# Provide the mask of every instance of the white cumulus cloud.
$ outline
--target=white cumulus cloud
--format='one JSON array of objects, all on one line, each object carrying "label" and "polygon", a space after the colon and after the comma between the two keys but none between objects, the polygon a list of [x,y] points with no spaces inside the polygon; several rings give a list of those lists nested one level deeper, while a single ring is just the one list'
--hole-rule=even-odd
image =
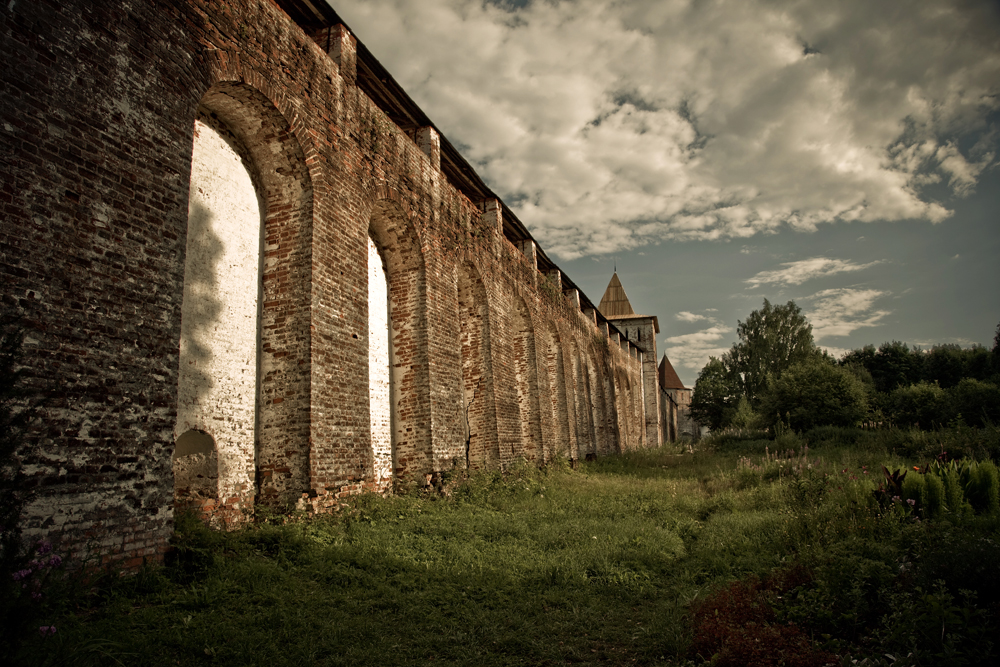
[{"label": "white cumulus cloud", "polygon": [[[983,170],[996,161],[998,139],[988,120],[1000,107],[1000,14],[995,3],[955,0],[915,3],[874,3],[867,0],[620,0],[529,0],[522,2],[480,0],[332,0],[333,5],[375,55],[530,228],[548,251],[566,259],[633,248],[668,239],[742,239],[783,228],[810,230],[828,222],[921,219],[940,223],[951,214],[939,195],[963,196],[973,191]],[[922,192],[930,184],[938,189],[934,200]]]},{"label": "white cumulus cloud", "polygon": [[845,260],[818,257],[781,264],[782,268],[760,272],[751,278],[744,280],[748,284],[755,287],[766,284],[798,285],[815,278],[833,275],[841,273],[858,271],[880,263],[876,262],[861,264]]},{"label": "white cumulus cloud", "polygon": [[675,367],[683,367],[697,372],[701,370],[712,356],[720,356],[729,350],[730,345],[720,345],[734,329],[715,322],[711,327],[692,333],[668,337],[664,341],[666,353]]},{"label": "white cumulus cloud", "polygon": [[686,311],[683,311],[676,313],[675,318],[684,322],[694,322],[710,320],[713,319],[709,316],[697,314]]},{"label": "white cumulus cloud", "polygon": [[812,302],[812,309],[805,314],[813,326],[814,339],[819,340],[832,336],[847,336],[857,329],[877,326],[891,311],[875,308],[874,303],[880,298],[888,295],[888,292],[871,289],[839,288],[820,291],[807,299]]}]

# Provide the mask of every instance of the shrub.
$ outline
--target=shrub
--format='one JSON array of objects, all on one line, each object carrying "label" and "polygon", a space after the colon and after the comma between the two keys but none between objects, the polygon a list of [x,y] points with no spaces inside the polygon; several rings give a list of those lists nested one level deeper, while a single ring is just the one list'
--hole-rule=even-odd
[{"label": "shrub", "polygon": [[844,427],[857,426],[864,420],[868,410],[867,393],[861,381],[848,370],[821,359],[814,359],[790,367],[776,380],[770,383],[761,400],[760,413],[773,423],[784,418],[789,427],[796,430],[807,430],[822,426],[837,426]]},{"label": "shrub", "polygon": [[743,667],[747,665],[801,667],[820,667],[831,663],[836,657],[815,647],[804,632],[792,622],[779,623],[771,604],[773,599],[805,583],[809,575],[801,568],[791,568],[762,582],[755,579],[735,582],[709,596],[693,609],[694,636],[689,653],[720,667]]},{"label": "shrub", "polygon": [[954,465],[942,470],[941,478],[945,488],[945,502],[952,515],[958,518],[964,518],[973,514],[973,508],[966,500],[958,470]]},{"label": "shrub", "polygon": [[915,384],[898,388],[891,392],[886,402],[890,417],[896,423],[902,426],[914,426],[926,429],[947,424],[953,416],[948,397],[945,392],[938,385],[922,382]]},{"label": "shrub", "polygon": [[902,499],[914,508],[922,508],[926,502],[927,491],[926,476],[918,474],[907,474],[902,482]]},{"label": "shrub", "polygon": [[925,491],[923,511],[923,516],[930,518],[938,517],[942,515],[946,507],[946,490],[942,479],[937,475],[929,471],[926,475],[922,475],[925,479]]},{"label": "shrub", "polygon": [[983,461],[969,467],[968,481],[965,490],[965,494],[976,511],[982,513],[996,513],[1000,508],[1000,481],[996,465],[991,461]]},{"label": "shrub", "polygon": [[954,414],[961,414],[965,421],[972,426],[984,426],[991,423],[1000,423],[1000,389],[997,385],[970,378],[965,378],[947,392],[951,410]]}]

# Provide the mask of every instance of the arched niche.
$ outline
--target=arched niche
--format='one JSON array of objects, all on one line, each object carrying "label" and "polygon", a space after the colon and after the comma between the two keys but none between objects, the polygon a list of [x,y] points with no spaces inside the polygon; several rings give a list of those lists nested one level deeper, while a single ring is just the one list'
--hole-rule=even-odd
[{"label": "arched niche", "polygon": [[513,361],[519,417],[521,449],[526,459],[540,464],[545,462],[541,431],[535,338],[529,310],[523,298],[515,296],[513,314],[513,328],[512,333]]},{"label": "arched niche", "polygon": [[263,94],[244,84],[223,81],[204,94],[195,119],[181,329],[176,435],[196,431],[213,434],[218,463],[216,516],[227,524],[239,523],[253,505],[255,494],[274,501],[292,501],[309,488],[309,290],[312,188],[302,151],[284,118]]},{"label": "arched niche", "polygon": [[571,409],[566,389],[566,372],[563,352],[560,338],[556,328],[550,319],[547,323],[545,341],[546,341],[545,358],[546,375],[549,387],[549,402],[554,424],[553,435],[554,440],[551,444],[549,453],[550,457],[560,456],[565,457],[569,456],[570,430],[569,422]]},{"label": "arched niche", "polygon": [[207,507],[212,508],[218,501],[218,456],[214,437],[198,429],[188,429],[176,439],[172,464],[175,485],[174,490],[176,507],[187,507],[200,511]]},{"label": "arched niche", "polygon": [[606,430],[606,442],[609,453],[620,453],[621,449],[618,422],[615,386],[613,379],[613,368],[611,364],[605,364],[602,368],[601,378],[604,402],[604,415]]},{"label": "arched niche", "polygon": [[601,404],[601,395],[598,388],[596,365],[592,353],[588,352],[584,360],[587,395],[590,442],[588,446],[588,453],[594,457],[603,452],[603,434]]},{"label": "arched niche", "polygon": [[[431,469],[430,384],[427,358],[426,291],[425,267],[419,238],[413,224],[397,202],[385,198],[376,203],[371,212],[368,231],[369,255],[369,330],[385,332],[386,348],[378,349],[379,342],[369,339],[369,409],[372,440],[372,473],[380,485],[388,482],[387,474],[408,477]],[[385,394],[372,394],[372,379],[381,375],[384,364],[388,364],[388,405]],[[380,291],[372,291],[372,281],[384,280],[386,289],[384,298]],[[382,278],[378,273],[376,264],[381,266]],[[380,322],[385,317],[385,328]]]},{"label": "arched niche", "polygon": [[571,450],[571,458],[579,460],[585,457],[589,453],[592,437],[586,373],[576,341],[571,338],[569,342],[571,366],[571,382],[573,398],[571,402],[574,408],[575,426],[575,446]]},{"label": "arched niche", "polygon": [[390,328],[387,271],[384,261],[374,240],[369,236],[368,243],[368,344],[369,412],[371,436],[371,455],[373,463],[373,477],[377,487],[382,487],[392,479],[394,465],[393,456],[391,357]]},{"label": "arched niche", "polygon": [[458,268],[457,286],[460,332],[463,408],[462,414],[465,439],[465,457],[467,468],[482,469],[499,466],[500,460],[493,386],[488,302],[484,285],[478,271],[468,262]]}]

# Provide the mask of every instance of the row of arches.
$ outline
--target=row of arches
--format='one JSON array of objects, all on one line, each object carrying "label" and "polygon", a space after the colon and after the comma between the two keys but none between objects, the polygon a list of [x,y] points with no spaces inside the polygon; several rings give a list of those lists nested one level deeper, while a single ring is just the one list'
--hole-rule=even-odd
[{"label": "row of arches", "polygon": [[[349,373],[367,375],[367,387],[349,399],[369,403],[363,447],[316,450],[316,422],[322,418],[315,400],[314,351],[325,343],[314,323],[313,267],[318,265],[313,228],[314,189],[303,151],[281,113],[258,91],[242,83],[222,82],[205,95],[195,118],[179,350],[178,398],[174,457],[175,503],[195,506],[220,524],[238,523],[254,503],[284,500],[329,491],[329,484],[351,477],[371,489],[385,488],[400,474],[433,473],[453,464],[472,469],[501,467],[521,457],[542,465],[557,457],[586,458],[620,449],[634,440],[629,424],[636,400],[627,374],[587,346],[549,321],[539,326],[524,298],[515,292],[502,312],[490,312],[491,296],[473,261],[457,261],[446,300],[455,304],[458,325],[453,343],[457,368],[432,368],[428,361],[428,283],[419,237],[398,203],[383,197],[370,210],[367,233],[367,329],[362,332],[368,360],[351,359]],[[432,407],[431,393],[456,407]]]}]

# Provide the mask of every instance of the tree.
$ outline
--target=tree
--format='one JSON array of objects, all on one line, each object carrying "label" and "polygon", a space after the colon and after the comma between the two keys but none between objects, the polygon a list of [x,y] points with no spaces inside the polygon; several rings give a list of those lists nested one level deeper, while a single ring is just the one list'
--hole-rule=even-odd
[{"label": "tree", "polygon": [[920,382],[911,385],[898,387],[891,392],[887,399],[888,411],[893,420],[900,426],[915,426],[926,429],[947,424],[954,416],[946,392],[936,384]]},{"label": "tree", "polygon": [[947,391],[951,409],[956,415],[960,414],[968,425],[981,427],[989,424],[995,424],[1000,423],[1000,387],[994,384],[980,381],[973,378],[964,378],[954,387]]},{"label": "tree", "polygon": [[875,382],[876,390],[889,393],[898,387],[906,387],[921,381],[923,373],[923,354],[916,350],[912,350],[904,343],[895,341],[883,343],[879,348],[874,358],[874,366],[869,368]]},{"label": "tree", "polygon": [[758,409],[759,399],[769,382],[778,379],[787,368],[807,360],[818,353],[813,340],[811,326],[797,305],[792,300],[784,305],[772,306],[766,298],[762,309],[753,311],[745,322],[738,322],[737,332],[740,342],[734,345],[724,358],[727,367],[740,381],[742,391],[754,409]]},{"label": "tree", "polygon": [[695,385],[691,409],[693,418],[715,430],[729,426],[743,397],[748,401],[751,412],[759,412],[759,398],[770,380],[776,380],[788,367],[819,355],[813,341],[811,326],[793,301],[775,307],[765,298],[762,309],[753,311],[745,322],[738,322],[737,334],[740,340],[720,358],[712,358],[702,371]]},{"label": "tree", "polygon": [[995,376],[1000,376],[1000,323],[998,323],[994,339],[994,344],[991,351],[992,361],[992,371]]},{"label": "tree", "polygon": [[795,430],[806,430],[820,426],[856,426],[867,417],[869,407],[867,393],[863,383],[851,369],[839,366],[824,358],[813,356],[786,369],[778,379],[772,381],[761,397],[761,415],[766,422],[772,425],[782,420]]},{"label": "tree", "polygon": [[739,389],[723,361],[715,357],[711,357],[708,363],[703,367],[695,384],[690,407],[691,416],[696,422],[708,426],[712,431],[722,429],[729,424],[739,399]]}]

